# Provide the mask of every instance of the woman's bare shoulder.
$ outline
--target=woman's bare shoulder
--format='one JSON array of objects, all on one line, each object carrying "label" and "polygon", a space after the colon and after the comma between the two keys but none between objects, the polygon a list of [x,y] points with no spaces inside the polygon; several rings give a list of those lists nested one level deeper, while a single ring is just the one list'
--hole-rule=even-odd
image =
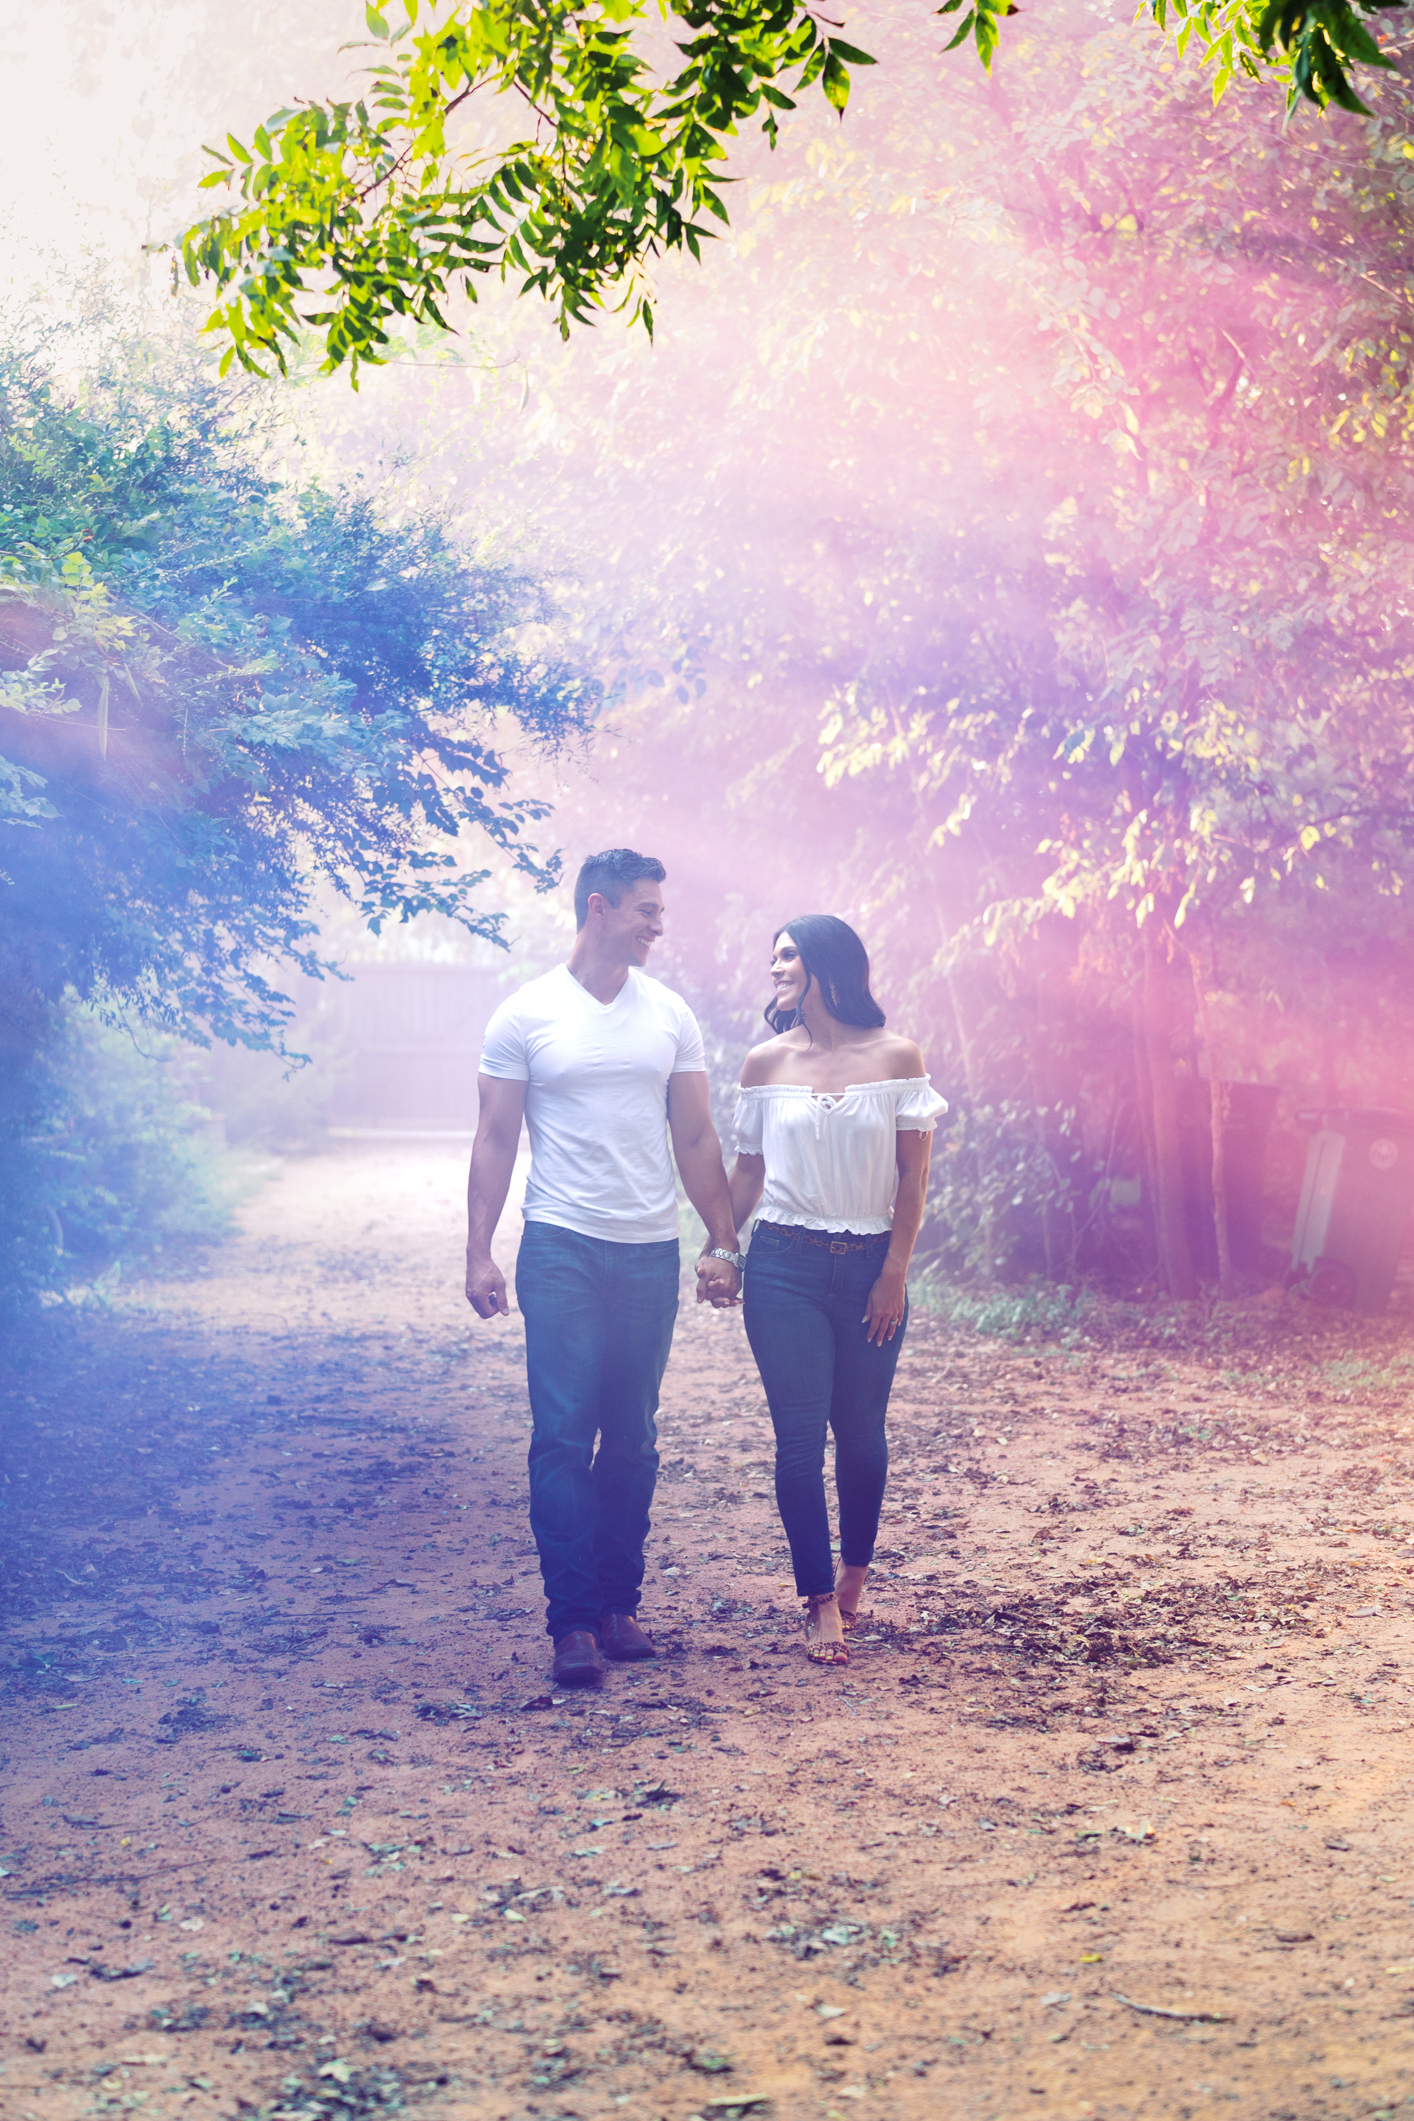
[{"label": "woman's bare shoulder", "polygon": [[926,1064],[920,1047],[915,1041],[896,1034],[884,1033],[876,1051],[880,1062],[882,1076],[897,1080],[916,1078],[927,1074]]},{"label": "woman's bare shoulder", "polygon": [[787,1035],[782,1034],[765,1041],[749,1050],[744,1062],[740,1079],[742,1088],[765,1085],[775,1080],[781,1060],[790,1049]]}]

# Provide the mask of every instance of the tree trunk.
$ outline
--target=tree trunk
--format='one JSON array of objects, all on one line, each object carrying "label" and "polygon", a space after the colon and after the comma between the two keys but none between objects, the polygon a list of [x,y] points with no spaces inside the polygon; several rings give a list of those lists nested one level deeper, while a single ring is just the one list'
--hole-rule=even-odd
[{"label": "tree trunk", "polygon": [[20,1120],[24,1114],[29,1070],[54,1020],[54,1005],[46,999],[21,951],[0,946],[0,1122]]},{"label": "tree trunk", "polygon": [[1187,1236],[1175,1073],[1172,1053],[1168,965],[1159,947],[1153,922],[1143,929],[1145,1046],[1150,1080],[1155,1176],[1154,1217],[1160,1267],[1170,1295],[1181,1300],[1193,1300],[1198,1292]]},{"label": "tree trunk", "polygon": [[1234,1290],[1231,1260],[1225,1151],[1225,1130],[1227,1115],[1227,1092],[1220,1076],[1218,1059],[1212,1035],[1208,1003],[1199,951],[1189,951],[1189,959],[1202,1036],[1207,1050],[1210,1077],[1213,1205],[1219,1273],[1219,1295],[1230,1300]]},{"label": "tree trunk", "polygon": [[963,997],[951,961],[951,937],[940,906],[935,903],[935,919],[947,960],[944,981],[952,1014],[968,1097],[975,1104],[978,1099],[974,1046],[967,1022]]},{"label": "tree trunk", "polygon": [[1159,1256],[1157,1212],[1157,1172],[1153,1134],[1153,1105],[1145,1037],[1143,981],[1132,997],[1131,1020],[1136,1114],[1140,1138],[1143,1211],[1147,1218],[1156,1261]]},{"label": "tree trunk", "polygon": [[[1042,1116],[1049,1103],[1043,1078],[1044,1045],[1042,1016],[1044,991],[1042,977],[1037,973],[1035,1011],[1026,1031],[1025,1038],[1032,1104],[1031,1117],[1034,1136],[1039,1156],[1046,1162],[1051,1162]],[[1045,1274],[1048,1281],[1055,1281],[1055,1251],[1049,1200],[1043,1196],[1040,1205]]]},{"label": "tree trunk", "polygon": [[[980,1103],[980,1084],[976,1066],[976,1051],[968,1022],[965,995],[951,963],[951,937],[941,904],[935,895],[934,914],[947,966],[944,979],[953,1017],[975,1136],[977,1131],[976,1118]],[[989,1204],[984,1204],[980,1212],[981,1245],[985,1256],[985,1274],[989,1282],[995,1278],[997,1248],[994,1212]],[[978,1190],[984,1202],[989,1203],[985,1154],[980,1146],[976,1149]]]}]

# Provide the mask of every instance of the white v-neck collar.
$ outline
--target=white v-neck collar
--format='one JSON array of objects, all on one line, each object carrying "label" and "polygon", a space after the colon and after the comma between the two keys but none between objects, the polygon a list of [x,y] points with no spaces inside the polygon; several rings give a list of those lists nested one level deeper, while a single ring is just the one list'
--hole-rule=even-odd
[{"label": "white v-neck collar", "polygon": [[569,980],[586,1002],[604,1013],[609,1013],[619,1006],[632,983],[634,968],[628,968],[622,985],[611,1001],[603,1002],[578,980],[566,963],[561,968]]}]

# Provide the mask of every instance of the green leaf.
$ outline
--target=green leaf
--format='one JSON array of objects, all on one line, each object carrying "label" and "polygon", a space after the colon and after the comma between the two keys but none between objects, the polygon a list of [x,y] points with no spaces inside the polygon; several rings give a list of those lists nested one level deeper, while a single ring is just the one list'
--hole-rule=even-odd
[{"label": "green leaf", "polygon": [[847,70],[831,47],[825,61],[822,85],[827,100],[842,114],[848,102],[850,91],[850,82]]},{"label": "green leaf", "polygon": [[1311,59],[1324,99],[1356,114],[1369,116],[1373,114],[1355,92],[1336,53],[1323,29],[1316,27],[1309,32],[1308,42]]}]

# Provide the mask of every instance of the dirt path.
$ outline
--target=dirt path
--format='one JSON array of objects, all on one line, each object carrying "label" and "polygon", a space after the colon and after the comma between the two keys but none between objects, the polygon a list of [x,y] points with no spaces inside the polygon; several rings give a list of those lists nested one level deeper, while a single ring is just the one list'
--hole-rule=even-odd
[{"label": "dirt path", "polygon": [[460,1157],[433,1145],[356,1151],[288,1166],[247,1211],[246,1232],[189,1282],[154,1284],[12,1364],[5,1382],[1,2109],[6,2121],[101,2114],[351,2116],[419,2106],[436,2117],[660,2121],[759,2111],[768,2121],[1194,2115],[1297,2121],[1414,2112],[1414,1832],[1411,1828],[1410,1428],[1396,1328],[1354,1332],[1255,1306],[1214,1354],[1128,1347],[1028,1350],[915,1323],[894,1402],[894,1466],[871,1626],[847,1673],[805,1666],[770,1489],[768,1431],[739,1319],[685,1312],[669,1374],[646,1613],[664,1653],[657,1666],[613,1672],[601,1698],[552,1699],[525,1489],[519,1321],[475,1329],[457,1295]]}]

